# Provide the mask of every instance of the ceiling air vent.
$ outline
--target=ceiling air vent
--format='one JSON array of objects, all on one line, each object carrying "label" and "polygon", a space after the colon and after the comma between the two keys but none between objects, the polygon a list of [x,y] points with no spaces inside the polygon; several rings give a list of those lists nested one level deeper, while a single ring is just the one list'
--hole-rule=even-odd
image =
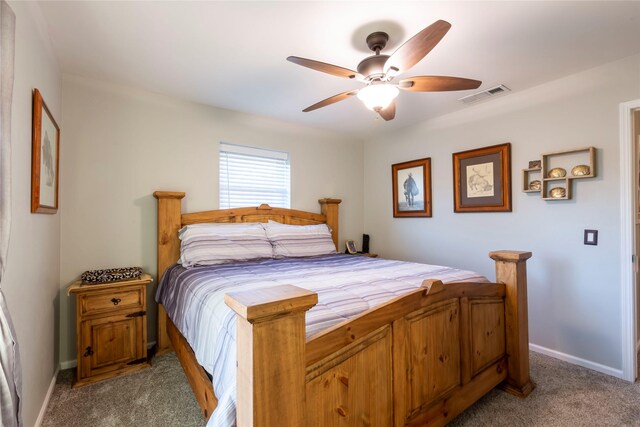
[{"label": "ceiling air vent", "polygon": [[468,104],[475,103],[488,98],[510,91],[510,89],[503,85],[499,85],[471,95],[469,95],[459,99],[462,103]]}]

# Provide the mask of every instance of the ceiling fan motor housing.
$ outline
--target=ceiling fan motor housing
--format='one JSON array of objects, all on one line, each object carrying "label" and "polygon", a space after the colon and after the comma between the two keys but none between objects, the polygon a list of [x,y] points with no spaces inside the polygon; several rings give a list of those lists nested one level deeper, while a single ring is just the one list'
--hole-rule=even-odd
[{"label": "ceiling fan motor housing", "polygon": [[390,57],[387,55],[374,55],[366,58],[358,64],[357,70],[360,74],[364,76],[367,81],[382,79],[384,76],[384,67],[386,60]]},{"label": "ceiling fan motor housing", "polygon": [[379,31],[369,34],[366,39],[367,46],[376,54],[361,61],[357,68],[357,71],[364,76],[367,81],[380,80],[384,79],[384,74],[383,69],[388,55],[380,55],[380,51],[384,49],[389,39],[389,34]]}]

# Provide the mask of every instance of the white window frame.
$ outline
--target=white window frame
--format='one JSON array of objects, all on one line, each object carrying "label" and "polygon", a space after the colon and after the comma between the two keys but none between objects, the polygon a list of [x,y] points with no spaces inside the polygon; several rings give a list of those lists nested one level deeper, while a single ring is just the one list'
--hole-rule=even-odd
[{"label": "white window frame", "polygon": [[[288,152],[266,148],[240,145],[224,142],[219,142],[219,205],[220,209],[255,206],[266,203],[273,207],[279,207],[290,208],[291,190],[290,157]],[[245,175],[240,169],[244,167],[248,168]],[[274,170],[274,175],[269,175],[268,168]],[[250,180],[256,183],[255,187],[251,188]],[[256,195],[251,194],[252,190]]]}]

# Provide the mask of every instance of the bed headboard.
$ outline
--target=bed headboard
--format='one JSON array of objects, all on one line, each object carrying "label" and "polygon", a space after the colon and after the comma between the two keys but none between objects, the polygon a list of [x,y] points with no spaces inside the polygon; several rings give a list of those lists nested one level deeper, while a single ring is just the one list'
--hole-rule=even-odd
[{"label": "bed headboard", "polygon": [[[180,241],[178,237],[178,231],[182,226],[191,224],[216,222],[223,223],[267,222],[271,220],[286,224],[297,225],[304,225],[325,223],[331,228],[333,241],[339,251],[338,234],[339,230],[338,221],[338,208],[341,199],[323,198],[318,201],[321,207],[321,213],[314,213],[291,209],[281,208],[273,208],[265,204],[258,207],[254,207],[214,210],[191,213],[182,213],[181,201],[185,196],[184,192],[157,191],[152,194],[158,200],[157,265],[157,278],[160,279],[168,267],[177,262],[180,256]],[[158,312],[158,351],[164,351],[170,348],[168,337],[166,333],[166,313],[163,307],[159,305]]]}]

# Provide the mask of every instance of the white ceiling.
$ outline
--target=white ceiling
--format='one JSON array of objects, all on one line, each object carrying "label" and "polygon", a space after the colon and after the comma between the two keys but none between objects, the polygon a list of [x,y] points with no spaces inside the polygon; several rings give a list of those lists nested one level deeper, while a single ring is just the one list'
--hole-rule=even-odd
[{"label": "white ceiling", "polygon": [[483,80],[480,90],[502,83],[516,91],[640,52],[640,2],[518,2],[173,2],[40,2],[59,61],[64,72],[138,87],[211,105],[363,136],[382,129],[395,129],[466,107],[456,99],[476,91],[445,93],[401,93],[398,99],[398,111],[395,121],[385,123],[354,98],[308,113],[300,110],[318,101],[361,84],[304,68],[285,61],[286,56],[296,55],[355,69],[359,61],[369,55],[364,39],[368,33],[378,30],[388,31],[391,38],[386,54],[426,26],[439,19],[447,20],[454,26],[436,48],[421,62],[404,75],[450,75]]}]

